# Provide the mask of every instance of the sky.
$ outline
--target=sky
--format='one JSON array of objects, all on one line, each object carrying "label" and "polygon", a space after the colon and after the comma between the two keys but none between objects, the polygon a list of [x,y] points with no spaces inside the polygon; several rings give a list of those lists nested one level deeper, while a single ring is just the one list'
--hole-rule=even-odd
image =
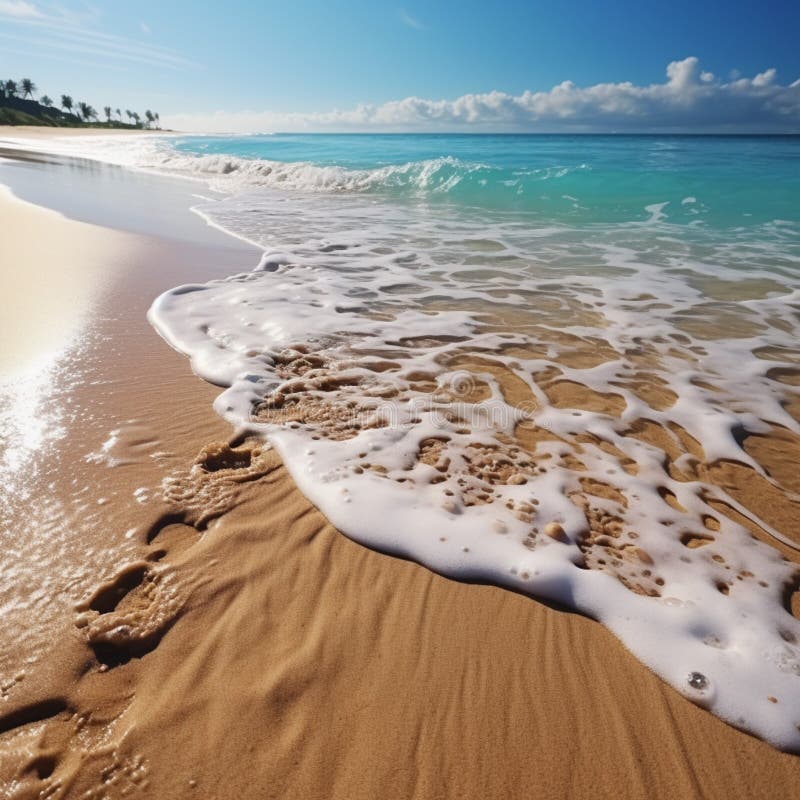
[{"label": "sky", "polygon": [[70,0],[0,0],[0,79],[31,77],[42,91],[57,100],[64,93],[94,105],[158,111],[164,125],[183,130],[252,131],[376,130],[493,131],[800,131],[800,5],[797,1],[675,0],[665,3],[612,0],[432,0],[397,3],[374,0],[227,0],[225,4],[192,0],[139,0],[135,3]]}]

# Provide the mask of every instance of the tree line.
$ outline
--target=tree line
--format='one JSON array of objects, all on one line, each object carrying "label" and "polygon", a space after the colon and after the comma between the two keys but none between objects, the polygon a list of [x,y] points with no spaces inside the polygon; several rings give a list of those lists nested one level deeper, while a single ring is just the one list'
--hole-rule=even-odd
[{"label": "tree line", "polygon": [[[36,102],[35,98],[38,88],[30,78],[24,78],[19,81],[12,80],[0,80],[0,100],[16,98]],[[64,94],[60,95],[60,107],[66,114],[88,123],[101,121],[98,112],[89,104],[83,101],[75,102],[71,95]],[[125,109],[124,113],[128,120],[128,125],[141,128],[160,128],[160,115],[149,110],[145,110],[143,117],[139,112]],[[123,109],[104,106],[103,113],[108,123],[114,123],[114,116],[121,125],[122,121]],[[47,110],[54,109],[55,101],[45,94],[38,98],[38,104]]]}]

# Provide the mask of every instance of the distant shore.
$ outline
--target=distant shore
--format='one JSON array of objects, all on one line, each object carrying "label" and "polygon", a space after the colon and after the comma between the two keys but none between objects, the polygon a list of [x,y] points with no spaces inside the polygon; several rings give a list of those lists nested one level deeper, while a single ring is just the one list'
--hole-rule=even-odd
[{"label": "distant shore", "polygon": [[[151,301],[166,288],[250,270],[260,252],[211,228],[189,211],[190,190],[176,184],[172,213],[146,207],[160,179],[115,169],[118,212],[143,207],[148,235],[103,227],[98,174],[76,163],[0,166],[0,181],[16,191],[0,193],[0,216],[4,221],[4,298],[21,318],[7,320],[0,386],[18,393],[21,431],[42,427],[20,467],[27,493],[14,494],[9,529],[0,532],[0,573],[11,577],[0,587],[0,607],[8,609],[0,639],[0,788],[72,798],[113,790],[139,797],[344,798],[355,800],[422,798],[761,798],[791,796],[800,782],[800,760],[736,730],[680,696],[629,654],[612,634],[592,620],[495,587],[454,582],[413,563],[365,549],[341,535],[299,492],[274,452],[240,440],[210,409],[218,390],[191,374],[187,361],[160,340],[144,318]],[[60,186],[75,178],[94,220],[76,222],[65,196],[53,192],[52,211],[22,200],[35,178]],[[158,135],[150,130],[0,127],[0,138],[44,140],[63,136]]]}]

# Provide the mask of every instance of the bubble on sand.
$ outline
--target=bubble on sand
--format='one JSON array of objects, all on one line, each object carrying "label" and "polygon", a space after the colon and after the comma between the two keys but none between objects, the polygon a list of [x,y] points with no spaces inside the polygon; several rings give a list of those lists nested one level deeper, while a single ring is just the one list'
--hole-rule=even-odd
[{"label": "bubble on sand", "polygon": [[709,685],[709,680],[705,675],[699,672],[694,671],[689,673],[687,680],[690,687],[698,691],[703,691],[707,689]]}]

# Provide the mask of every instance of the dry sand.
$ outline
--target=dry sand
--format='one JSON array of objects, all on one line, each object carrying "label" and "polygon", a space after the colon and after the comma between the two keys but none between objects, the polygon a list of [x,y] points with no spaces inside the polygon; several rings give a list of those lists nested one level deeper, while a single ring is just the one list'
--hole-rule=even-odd
[{"label": "dry sand", "polygon": [[134,136],[146,134],[150,135],[159,133],[159,131],[140,129],[125,129],[77,128],[42,126],[20,126],[0,125],[0,138],[51,140],[61,138],[66,138],[92,136]]},{"label": "dry sand", "polygon": [[[91,321],[61,362],[69,368],[39,392],[44,408],[62,407],[63,436],[47,439],[28,456],[26,491],[12,497],[0,541],[4,556],[0,594],[0,797],[268,798],[656,798],[793,796],[800,784],[800,760],[733,729],[681,697],[636,661],[608,631],[589,619],[496,588],[452,582],[417,565],[367,550],[341,536],[298,492],[275,454],[246,443],[226,444],[230,433],[209,409],[215,390],[190,374],[187,363],[154,335],[143,317],[152,297],[168,286],[247,268],[256,260],[252,251],[220,235],[218,246],[193,247],[73,222],[3,196],[2,272],[38,273],[44,256],[35,240],[56,247],[63,273],[95,276],[103,264],[106,284],[84,301]],[[741,502],[789,520],[798,510],[780,498],[766,498],[732,467],[724,479],[737,485]],[[776,437],[758,445],[774,468],[790,469],[798,443]],[[32,283],[5,290],[21,305]],[[555,401],[564,401],[564,386],[552,389]],[[164,499],[157,489],[170,476]]]}]

